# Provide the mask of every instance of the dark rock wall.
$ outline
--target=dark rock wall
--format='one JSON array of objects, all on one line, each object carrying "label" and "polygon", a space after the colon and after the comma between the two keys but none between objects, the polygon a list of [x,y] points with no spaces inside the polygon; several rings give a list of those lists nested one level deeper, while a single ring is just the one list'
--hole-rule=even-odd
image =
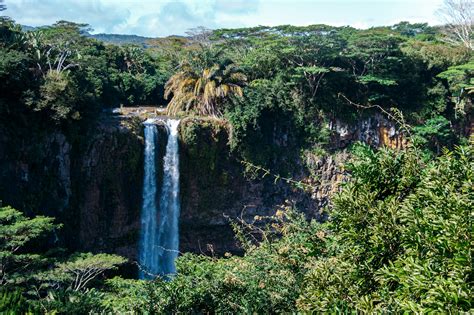
[{"label": "dark rock wall", "polygon": [[73,163],[72,175],[74,196],[71,212],[75,217],[65,218],[72,226],[76,226],[78,232],[68,237],[70,248],[79,243],[79,249],[84,250],[114,252],[129,257],[136,257],[136,247],[140,222],[141,198],[143,171],[143,148],[142,129],[135,130],[117,123],[99,125],[83,143]]},{"label": "dark rock wall", "polygon": [[[347,179],[342,165],[350,158],[345,148],[358,140],[377,147],[382,146],[400,148],[406,145],[406,141],[393,122],[380,115],[375,115],[350,125],[337,120],[332,121],[328,127],[331,132],[331,140],[329,145],[332,149],[332,154],[318,154],[308,151],[298,157],[289,150],[296,150],[286,144],[288,136],[284,133],[274,133],[272,141],[283,152],[280,160],[290,159],[293,164],[293,172],[290,177],[315,187],[306,191],[298,189],[282,180],[276,181],[270,176],[263,178],[259,177],[252,179],[244,175],[244,168],[235,154],[232,154],[228,144],[228,132],[224,123],[211,119],[185,118],[180,125],[181,216],[180,221],[180,251],[223,254],[227,251],[238,252],[239,248],[228,220],[239,218],[252,223],[255,216],[269,216],[274,214],[278,207],[289,201],[293,204],[309,218],[325,220],[328,215],[321,210],[330,204],[331,195],[338,191],[340,183]],[[264,150],[270,148],[258,148]]]},{"label": "dark rock wall", "polygon": [[[142,183],[143,177],[143,130],[140,120],[105,117],[94,127],[89,129],[88,133],[72,140],[60,132],[14,134],[0,128],[0,200],[29,214],[43,214],[56,217],[64,226],[58,233],[58,243],[72,250],[114,252],[136,260],[139,237]],[[211,253],[221,255],[227,252],[239,252],[229,220],[240,218],[252,223],[255,216],[272,215],[278,206],[289,200],[309,217],[323,220],[326,216],[320,210],[329,204],[331,195],[338,190],[338,184],[345,179],[341,166],[348,157],[344,150],[348,144],[361,140],[377,146],[384,145],[399,147],[405,144],[402,135],[396,130],[394,125],[381,117],[372,117],[353,126],[346,125],[336,120],[328,127],[333,132],[331,143],[337,152],[330,155],[320,155],[309,152],[296,162],[298,171],[290,176],[295,179],[304,181],[317,187],[314,191],[304,192],[283,181],[274,182],[273,177],[251,179],[244,175],[244,168],[235,154],[231,153],[228,143],[228,132],[224,123],[213,119],[185,118],[180,125],[180,187],[181,191],[180,250],[184,252]],[[162,159],[166,145],[167,135],[164,126],[159,126],[157,170],[162,170]],[[275,139],[275,144],[283,141],[286,135],[281,135],[282,139]],[[158,181],[161,182],[162,172],[158,172]]]},{"label": "dark rock wall", "polygon": [[244,175],[244,168],[236,155],[231,153],[228,143],[228,132],[224,123],[211,119],[203,119],[187,118],[180,123],[180,160],[181,204],[180,229],[180,250],[202,253],[214,253],[220,256],[226,252],[239,252],[240,250],[234,238],[234,234],[229,220],[243,219],[248,222],[252,222],[255,216],[268,216],[273,215],[278,205],[282,205],[286,199],[291,200],[310,217],[320,217],[319,209],[310,194],[301,191],[282,181],[275,182],[272,178],[258,178],[252,179]]},{"label": "dark rock wall", "polygon": [[351,124],[345,123],[337,119],[330,121],[328,128],[332,131],[331,144],[334,148],[341,149],[356,141],[363,142],[376,147],[386,146],[392,148],[404,148],[407,144],[406,139],[395,122],[387,119],[383,116],[379,114],[375,114],[375,115],[361,119],[355,123]]},{"label": "dark rock wall", "polygon": [[85,134],[70,140],[60,131],[53,132],[9,133],[7,128],[0,128],[0,199],[4,205],[10,205],[30,215],[42,214],[55,217],[63,226],[57,233],[56,243],[71,250],[115,252],[131,258],[136,258],[136,243],[138,238],[141,198],[143,163],[143,142],[141,126],[126,120],[107,118],[99,122]]},{"label": "dark rock wall", "polygon": [[59,132],[48,134],[38,134],[34,133],[21,135],[5,129],[0,128],[0,199],[4,205],[11,205],[26,212],[29,216],[35,214],[58,215],[70,206],[71,190],[71,179],[70,175],[71,165],[71,146],[64,135]]},{"label": "dark rock wall", "polygon": [[249,192],[246,181],[241,175],[240,163],[231,155],[227,146],[228,139],[225,126],[216,121],[205,120],[184,119],[179,126],[180,138],[180,187],[181,203],[180,226],[180,251],[203,252],[207,253],[212,250],[220,254],[226,251],[238,251],[234,240],[227,216],[234,218],[240,215],[246,205]]}]

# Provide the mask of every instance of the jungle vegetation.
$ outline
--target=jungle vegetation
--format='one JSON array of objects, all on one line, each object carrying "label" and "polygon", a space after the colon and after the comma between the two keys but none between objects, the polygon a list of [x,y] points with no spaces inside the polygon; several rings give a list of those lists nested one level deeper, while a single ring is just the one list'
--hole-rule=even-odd
[{"label": "jungle vegetation", "polygon": [[[177,261],[178,273],[173,280],[142,281],[122,278],[116,269],[126,262],[124,258],[107,254],[71,253],[54,245],[54,233],[62,224],[47,216],[28,217],[20,211],[7,206],[0,207],[0,311],[14,313],[24,312],[77,314],[109,312],[166,313],[380,312],[473,312],[472,232],[474,187],[473,143],[466,132],[472,122],[474,75],[472,37],[456,39],[451,25],[436,27],[405,22],[394,25],[363,30],[325,25],[262,27],[212,30],[200,29],[189,36],[151,39],[146,46],[107,44],[85,35],[90,26],[64,21],[27,32],[9,18],[0,19],[0,123],[11,130],[35,126],[43,130],[59,129],[77,136],[112,107],[152,104],[166,106],[169,114],[179,116],[213,116],[230,122],[232,136],[230,146],[242,159],[273,169],[281,166],[282,152],[316,148],[331,155],[329,121],[333,119],[350,122],[378,113],[401,117],[411,143],[404,150],[378,149],[359,144],[351,148],[352,157],[346,167],[349,179],[327,209],[329,220],[323,223],[307,219],[290,203],[282,206],[262,227],[234,222],[235,234],[244,251],[244,256],[212,257],[185,253]],[[291,147],[281,148],[274,140],[274,133],[286,133]]]}]

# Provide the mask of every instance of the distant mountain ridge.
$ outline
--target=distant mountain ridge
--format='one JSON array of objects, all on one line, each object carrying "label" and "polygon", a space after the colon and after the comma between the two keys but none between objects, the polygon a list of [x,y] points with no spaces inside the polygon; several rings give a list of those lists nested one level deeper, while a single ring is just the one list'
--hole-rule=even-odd
[{"label": "distant mountain ridge", "polygon": [[[115,34],[108,34],[104,33],[96,34],[91,34],[87,32],[85,35],[92,38],[108,43],[119,45],[132,44],[143,46],[145,47],[149,45],[147,43],[150,39],[154,39],[151,37],[146,37],[137,35]],[[21,25],[23,31],[32,31],[42,27],[34,27],[25,25]]]},{"label": "distant mountain ridge", "polygon": [[101,33],[99,34],[87,34],[87,36],[104,42],[119,45],[130,44],[134,44],[144,46],[148,46],[147,42],[151,39],[153,38],[149,37],[145,37],[136,35],[112,34],[109,34]]}]

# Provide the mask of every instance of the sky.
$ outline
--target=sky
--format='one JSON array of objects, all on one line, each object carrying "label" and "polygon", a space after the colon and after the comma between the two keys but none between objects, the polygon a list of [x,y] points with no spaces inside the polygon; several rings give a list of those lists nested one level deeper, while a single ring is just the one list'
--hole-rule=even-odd
[{"label": "sky", "polygon": [[348,25],[359,28],[384,25],[392,25],[401,21],[418,22],[426,22],[434,25],[439,24],[436,13],[443,0],[3,0],[8,9],[1,13],[10,17],[20,24],[31,26],[49,25],[59,20],[87,23],[94,29],[93,33],[133,34],[152,37],[159,37],[171,35],[183,35],[189,29],[201,26],[213,29],[256,26],[260,25],[271,26],[287,24],[297,25],[326,24],[337,26]]}]

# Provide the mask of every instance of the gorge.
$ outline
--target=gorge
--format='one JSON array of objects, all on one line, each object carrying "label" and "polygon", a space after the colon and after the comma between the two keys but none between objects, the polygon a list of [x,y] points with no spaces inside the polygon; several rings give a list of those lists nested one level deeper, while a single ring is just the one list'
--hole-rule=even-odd
[{"label": "gorge", "polygon": [[84,35],[89,26],[65,21],[27,31],[8,17],[0,17],[0,313],[23,314],[250,314],[305,313],[472,313],[472,223],[474,151],[474,61],[471,47],[446,42],[446,28],[420,23],[403,23],[366,29],[325,25],[256,27],[212,30],[198,28],[187,35],[151,39],[142,46],[105,43]]},{"label": "gorge", "polygon": [[[348,126],[336,120],[333,124],[334,132],[330,145],[340,152],[332,156],[321,156],[309,154],[295,166],[307,163],[322,181],[319,190],[304,193],[283,182],[274,183],[272,178],[251,178],[244,175],[244,167],[229,146],[229,133],[227,127],[216,119],[186,118],[172,126],[159,121],[143,125],[145,118],[138,119],[132,115],[113,117],[105,113],[93,128],[77,143],[61,132],[36,134],[30,139],[24,135],[14,151],[13,137],[0,137],[0,150],[5,153],[0,160],[2,167],[0,189],[2,202],[23,209],[38,209],[61,220],[66,225],[59,233],[60,243],[72,249],[96,252],[103,251],[122,255],[133,261],[140,261],[140,244],[144,241],[142,217],[147,200],[159,211],[162,197],[176,190],[176,182],[179,182],[180,197],[173,205],[180,203],[180,251],[221,255],[241,252],[230,224],[231,219],[242,218],[251,222],[256,215],[266,216],[275,213],[275,206],[283,203],[291,198],[308,218],[325,219],[321,209],[328,204],[328,196],[337,190],[337,185],[342,179],[340,166],[347,158],[343,149],[360,140],[378,146],[388,146],[398,141],[399,133],[389,133],[394,124],[378,115]],[[177,144],[179,155],[174,156],[174,166],[180,165],[180,176],[168,177],[168,189],[161,184],[167,181],[164,170],[168,169],[170,174],[178,169],[166,166],[166,156]],[[287,135],[277,132],[271,135],[273,144],[289,148],[290,143],[281,142]],[[295,168],[293,178],[305,179],[308,175]],[[151,179],[152,170],[146,166],[155,166],[156,181]],[[152,242],[150,231],[145,242]],[[147,152],[154,153],[154,157],[147,158]]]}]

